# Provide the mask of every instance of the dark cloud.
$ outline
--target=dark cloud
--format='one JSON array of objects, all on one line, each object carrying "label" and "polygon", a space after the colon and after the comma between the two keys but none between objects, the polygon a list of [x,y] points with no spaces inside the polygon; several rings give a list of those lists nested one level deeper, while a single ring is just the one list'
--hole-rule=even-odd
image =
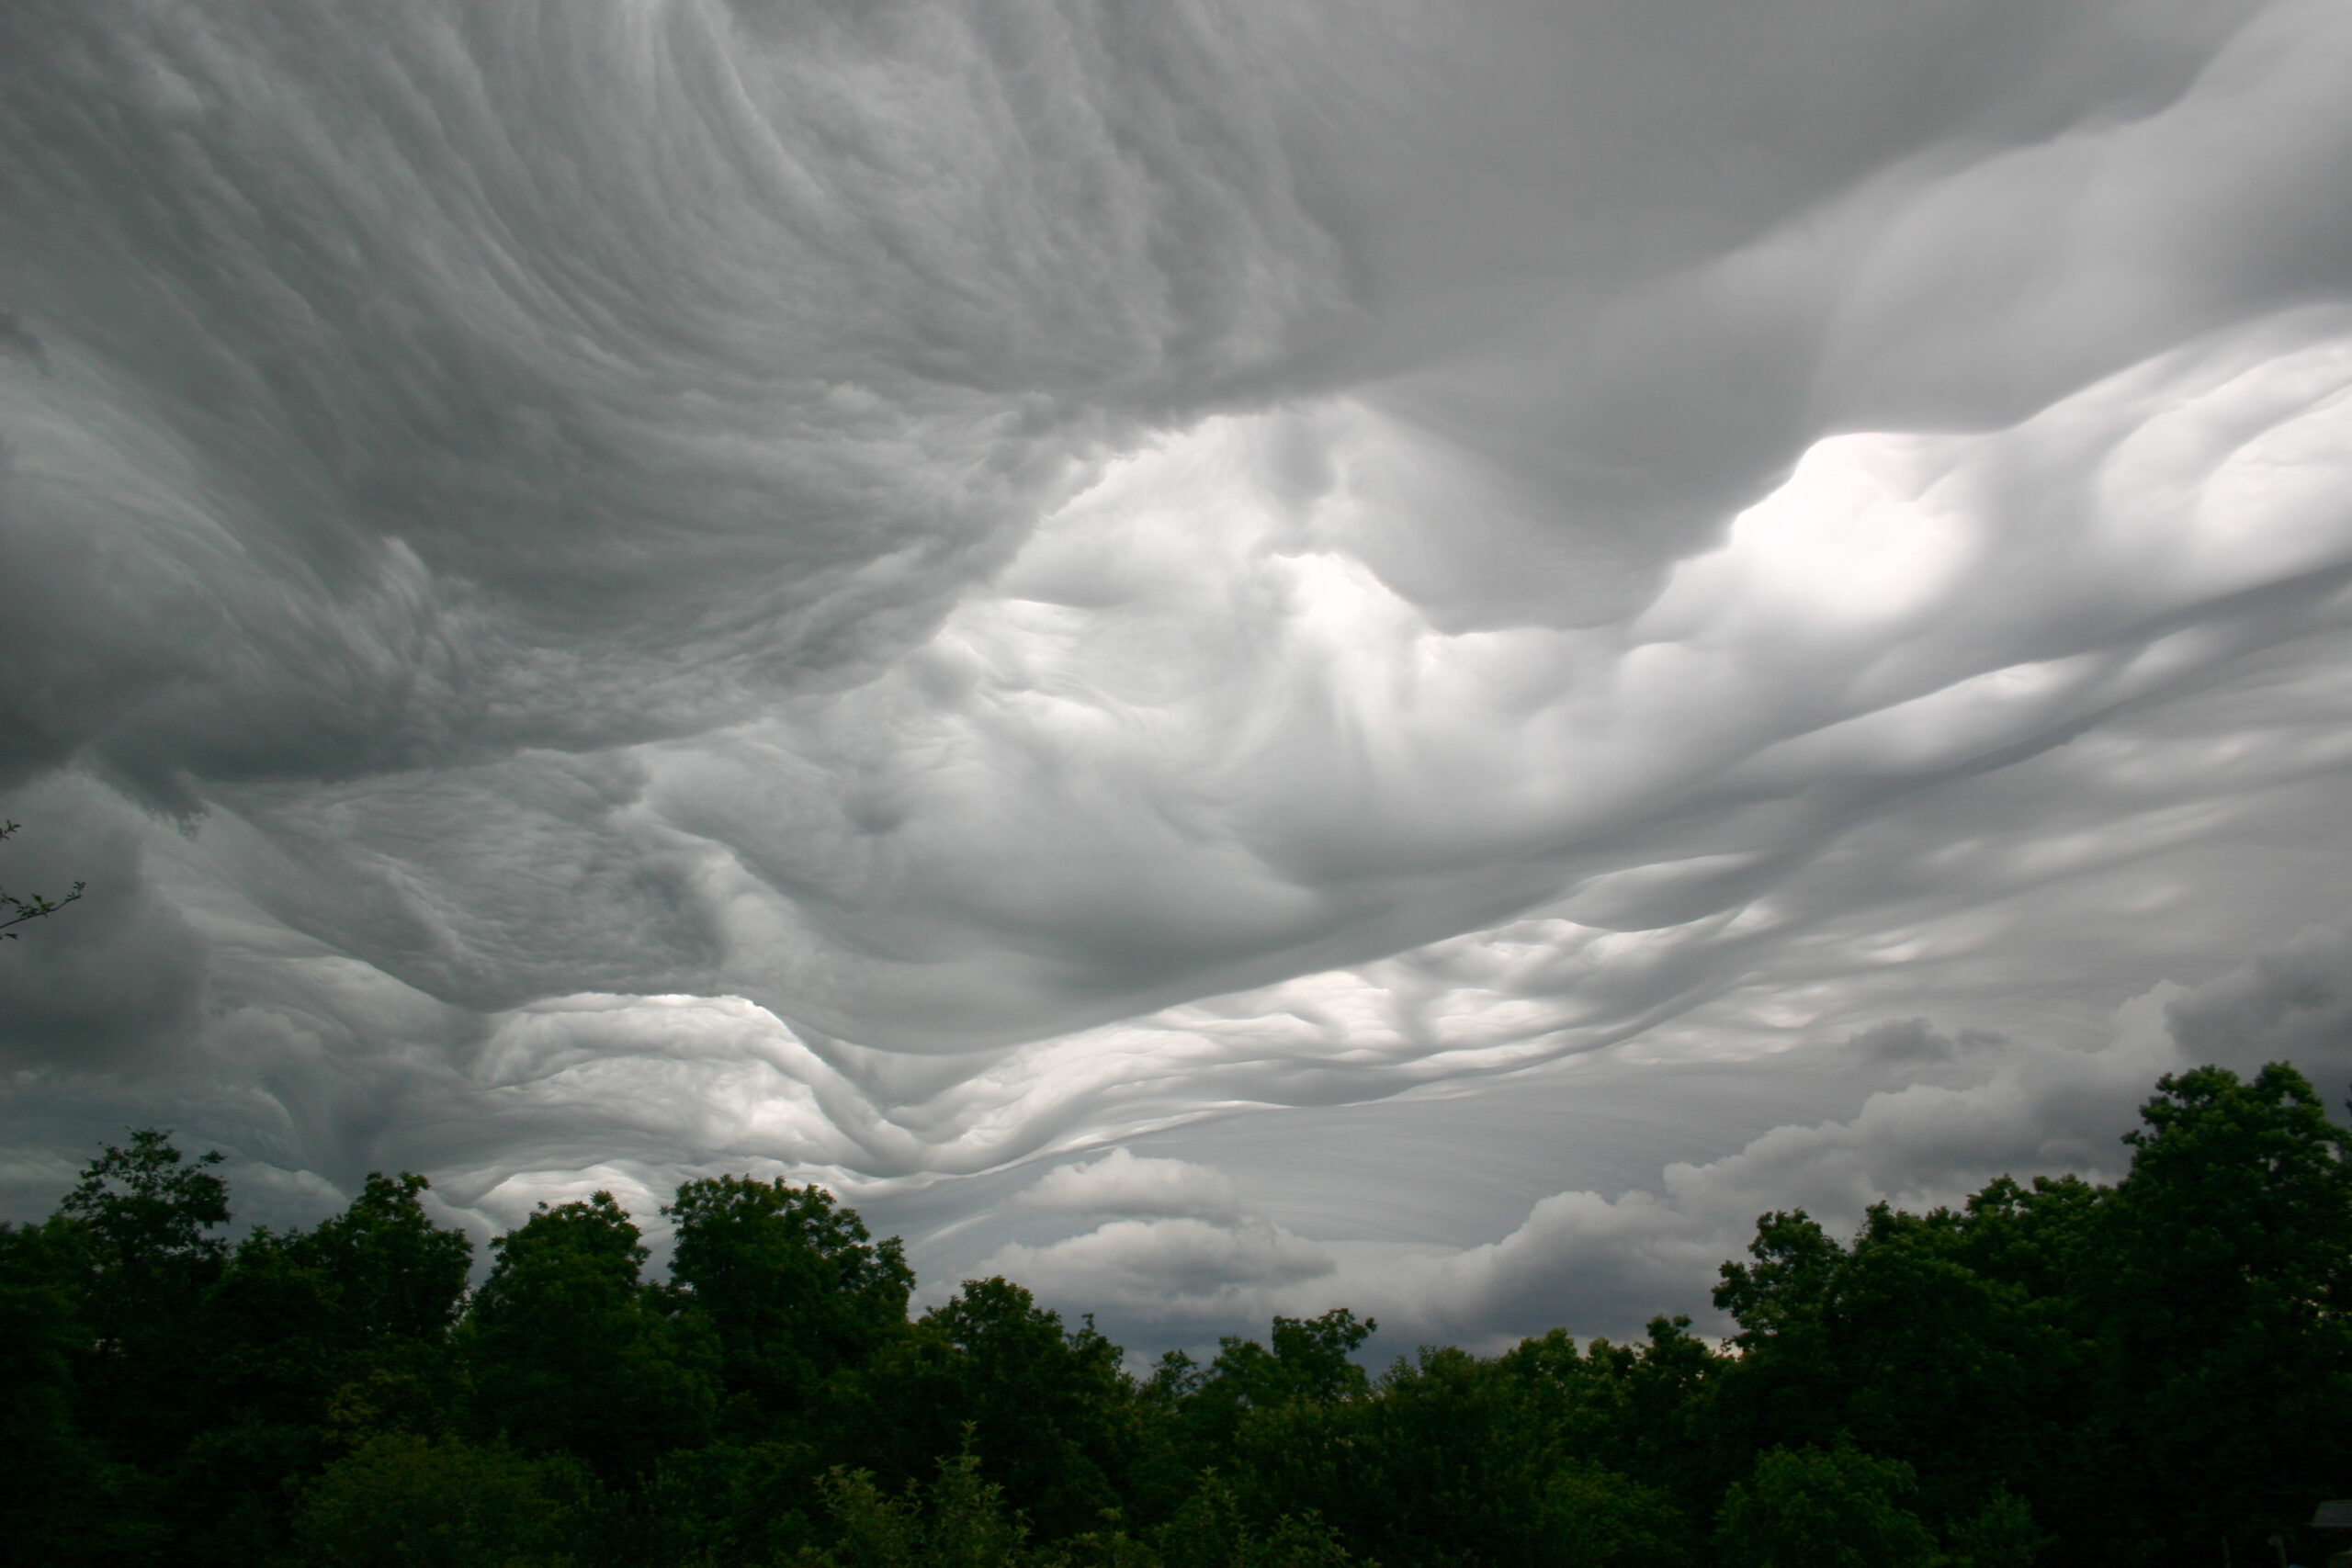
[{"label": "dark cloud", "polygon": [[208,943],[179,908],[153,885],[137,833],[121,812],[58,792],[41,792],[28,811],[38,821],[0,845],[0,886],[21,897],[62,898],[75,881],[86,884],[85,896],[51,917],[19,927],[17,940],[0,943],[0,1072],[71,1079],[153,1066],[183,1051],[199,1022],[209,959]]},{"label": "dark cloud", "polygon": [[534,6],[488,18],[435,6],[263,7],[217,27],[133,8],[38,4],[13,10],[6,37],[13,276],[29,278],[18,326],[53,340],[57,374],[26,389],[12,423],[26,446],[9,511],[36,568],[69,536],[105,555],[136,553],[200,622],[176,626],[168,683],[134,653],[90,656],[122,634],[62,620],[12,688],[74,716],[51,747],[90,746],[158,789],[180,768],[212,778],[357,774],[536,744],[572,747],[707,728],[823,671],[867,665],[919,635],[1130,409],[1202,401],[1281,352],[1299,319],[1334,307],[1326,243],[1284,191],[1273,129],[1182,17],[1140,28],[1131,55],[1095,21],[1017,6],[961,20],[924,8],[876,33],[797,9],[783,38],[696,5],[639,37],[591,8]]},{"label": "dark cloud", "polygon": [[2199,986],[2169,1002],[2165,1016],[2175,1038],[2191,1057],[2248,1072],[2269,1061],[2288,1061],[2303,1070],[2332,1101],[2352,1082],[2352,940],[2339,925],[2315,925],[2304,929],[2280,948],[2260,954],[2245,965]]},{"label": "dark cloud", "polygon": [[1848,1047],[1878,1060],[1894,1064],[1920,1064],[1953,1061],[1969,1051],[2005,1043],[2004,1037],[1996,1032],[1964,1029],[1952,1035],[1937,1032],[1926,1019],[1914,1019],[1878,1023],[1852,1036]]}]

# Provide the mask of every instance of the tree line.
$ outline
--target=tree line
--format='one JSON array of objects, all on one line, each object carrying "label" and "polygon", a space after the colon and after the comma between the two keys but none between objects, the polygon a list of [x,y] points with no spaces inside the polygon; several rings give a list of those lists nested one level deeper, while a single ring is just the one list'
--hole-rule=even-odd
[{"label": "tree line", "polygon": [[1634,1344],[1545,1333],[1491,1358],[1430,1346],[1373,1376],[1355,1359],[1373,1326],[1343,1308],[1136,1371],[1087,1316],[1072,1325],[1008,1280],[967,1280],[948,1303],[909,1318],[912,1276],[900,1249],[819,1188],[731,1176],[685,1182],[663,1210],[676,1239],[668,1279],[648,1280],[639,1226],[608,1193],[548,1206],[493,1241],[478,1287],[469,1237],[427,1217],[424,1177],[373,1175],[344,1212],[312,1227],[225,1237],[231,1198],[215,1154],[188,1157],[155,1129],[102,1149],[48,1221],[0,1227],[0,1532],[16,1562],[63,1564],[754,1565],[813,1568],[1292,1568],[1740,1563],[1763,1568],[2023,1568],[2038,1561],[2262,1565],[2277,1535],[2308,1563],[2326,1544],[2301,1529],[2319,1498],[2352,1495],[2352,1152],[2301,1075],[2275,1064],[2246,1081],[2212,1066],[2162,1079],[2142,1111],[2125,1180],[1996,1179],[1953,1210],[1871,1209],[1858,1235],[1840,1239],[1801,1212],[1762,1215],[1747,1258],[1724,1264],[1714,1300],[1738,1331],[1720,1346],[1662,1316]]}]

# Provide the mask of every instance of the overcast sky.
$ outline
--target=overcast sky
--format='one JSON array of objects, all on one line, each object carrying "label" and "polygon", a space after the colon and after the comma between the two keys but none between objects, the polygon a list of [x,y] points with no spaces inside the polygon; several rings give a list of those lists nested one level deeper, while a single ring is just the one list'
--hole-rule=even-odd
[{"label": "overcast sky", "polygon": [[1692,1311],[1763,1209],[1947,1201],[2003,1170],[2117,1172],[2132,1108],[2165,1069],[2290,1056],[2342,1099],[2352,1041],[2352,6],[2256,0],[15,0],[0,9],[0,886],[86,898],[0,949],[0,1208],[37,1216],[101,1139],[152,1122],[230,1153],[244,1220],[315,1219],[374,1168],[417,1168],[481,1240],[548,1200],[609,1186],[646,1219],[681,1177],[732,1169],[824,1181],[908,1242],[927,1297],[1000,1270],[1148,1348],[1350,1303],[1392,1344],[1632,1330],[1656,1311]]}]

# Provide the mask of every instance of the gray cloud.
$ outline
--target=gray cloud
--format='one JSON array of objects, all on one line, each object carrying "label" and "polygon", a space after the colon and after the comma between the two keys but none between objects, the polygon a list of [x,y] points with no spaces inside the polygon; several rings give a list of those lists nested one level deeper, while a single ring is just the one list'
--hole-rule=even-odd
[{"label": "gray cloud", "polygon": [[[2280,949],[2191,989],[2163,984],[2120,1008],[2095,1042],[2015,1045],[1981,1030],[1945,1034],[1921,1018],[1871,1026],[1845,1045],[1901,1066],[1974,1057],[1968,1080],[1948,1087],[1917,1083],[1871,1093],[1851,1118],[1780,1125],[1721,1158],[1666,1164],[1657,1184],[1621,1191],[1567,1190],[1540,1199],[1519,1224],[1490,1243],[1310,1241],[1281,1230],[1301,1258],[1322,1256],[1324,1268],[1283,1278],[1241,1237],[1262,1219],[1238,1209],[1224,1220],[1225,1247],[1207,1245],[1208,1225],[1112,1224],[1046,1247],[1006,1246],[989,1262],[1025,1269],[1063,1301],[1104,1303],[1125,1332],[1152,1344],[1198,1340],[1206,1325],[1244,1325],[1275,1312],[1317,1312],[1340,1303],[1378,1314],[1393,1345],[1448,1337],[1494,1343],[1558,1324],[1626,1338],[1657,1312],[1688,1312],[1713,1332],[1725,1328],[1706,1302],[1720,1262],[1740,1255],[1760,1213],[1802,1207],[1842,1235],[1878,1201],[1918,1210],[1956,1201],[1995,1176],[2074,1172],[2113,1181],[2129,1164],[2120,1138],[2161,1074],[2211,1061],[2249,1072],[2266,1061],[2289,1060],[2332,1092],[2346,1069],[2346,938],[2336,926],[2311,926]],[[1036,1208],[1035,1194],[1111,1165],[1053,1168],[1013,1204]],[[1133,1166],[1181,1168],[1189,1185],[1230,1189],[1223,1174],[1172,1160],[1133,1160]]]},{"label": "gray cloud", "polygon": [[1055,1167],[1021,1192],[1015,1201],[1020,1206],[1047,1213],[1189,1217],[1216,1222],[1231,1222],[1239,1219],[1238,1199],[1230,1182],[1217,1172],[1187,1161],[1137,1156],[1124,1147],[1089,1163]]},{"label": "gray cloud", "polygon": [[1924,1018],[1881,1022],[1860,1032],[1849,1042],[1849,1047],[1882,1061],[1901,1064],[1952,1061],[1965,1052],[2003,1043],[2005,1039],[1996,1032],[1964,1029],[1952,1035],[1939,1032]]},{"label": "gray cloud", "polygon": [[1915,1210],[1955,1201],[1996,1175],[2074,1170],[2113,1180],[2125,1166],[2120,1136],[2157,1075],[2186,1063],[2163,1024],[2169,986],[2135,999],[2111,1020],[2104,1039],[2087,1047],[2030,1046],[1957,1088],[1917,1084],[1871,1094],[1850,1119],[1781,1125],[1710,1161],[1668,1163],[1657,1184],[1614,1194],[1577,1189],[1540,1198],[1516,1226],[1494,1241],[1306,1240],[1250,1213],[1224,1221],[1116,1222],[1046,1247],[1010,1244],[988,1261],[1038,1282],[1052,1300],[1102,1305],[1118,1329],[1148,1344],[1198,1342],[1208,1329],[1345,1304],[1379,1318],[1388,1347],[1442,1339],[1492,1345],[1554,1325],[1628,1338],[1658,1313],[1689,1313],[1707,1333],[1728,1329],[1707,1302],[1720,1263],[1741,1254],[1762,1212],[1803,1208],[1840,1235],[1858,1227],[1869,1204],[1885,1200]]},{"label": "gray cloud", "polygon": [[[693,5],[640,31],[610,7],[534,6],[488,18],[433,5],[203,20],[107,6],[31,5],[8,24],[14,321],[53,344],[52,376],[11,383],[6,422],[21,453],[8,509],[30,552],[75,536],[156,558],[142,597],[175,606],[168,681],[126,651],[46,752],[92,745],[155,790],[181,768],[212,778],[366,773],[537,744],[570,747],[707,727],[810,676],[896,651],[990,562],[1088,447],[1143,410],[1216,399],[1229,381],[1261,379],[1304,321],[1339,307],[1328,243],[1284,188],[1273,129],[1190,17],[1131,25],[1016,6],[962,19],[923,7],[858,24],[820,9],[748,14]],[[41,638],[10,689],[41,694],[75,677],[76,637]]]},{"label": "gray cloud", "polygon": [[2245,1071],[2269,1061],[2291,1061],[2303,1069],[2331,1100],[2339,1099],[2352,1077],[2352,940],[2339,925],[2315,925],[2303,929],[2289,942],[2174,999],[2165,1010],[2170,1031],[2190,1055]]},{"label": "gray cloud", "polygon": [[158,891],[136,832],[121,808],[63,789],[37,792],[25,806],[40,826],[25,829],[0,847],[0,885],[19,897],[62,898],[75,881],[86,884],[85,896],[48,919],[20,927],[17,940],[0,943],[0,1065],[10,1070],[71,1078],[153,1065],[176,1052],[198,1025],[209,954],[204,939],[178,908]]},{"label": "gray cloud", "polygon": [[[424,1167],[482,1224],[594,1180],[655,1198],[681,1173],[745,1165],[816,1176],[920,1220],[919,1246],[1212,1317],[1378,1279],[1398,1323],[1516,1324],[1546,1302],[1609,1322],[1728,1234],[1736,1190],[1910,1191],[1994,1157],[2068,1157],[2065,1075],[2119,1001],[2177,979],[2180,1038],[2332,1052],[2334,939],[2313,934],[2223,981],[2214,969],[2335,917],[2352,612],[2352,311],[2341,200],[2352,23],[2328,4],[1821,0],[1646,6],[910,5],[260,5],[223,14],[31,0],[0,17],[0,784],[33,830],[6,865],[94,893],[0,959],[23,1192],[106,1117],[181,1107],[296,1204],[379,1163]],[[1706,1062],[1761,1084],[1818,1051],[1888,1098],[1760,1152],[1718,1111],[1678,1181],[1633,1194],[1563,1166],[1520,1239],[1321,1223],[1185,1154],[1185,1130],[1398,1098],[1437,1126],[1502,1077]],[[1932,1101],[1977,1141],[1934,1164],[1898,1122]]]}]

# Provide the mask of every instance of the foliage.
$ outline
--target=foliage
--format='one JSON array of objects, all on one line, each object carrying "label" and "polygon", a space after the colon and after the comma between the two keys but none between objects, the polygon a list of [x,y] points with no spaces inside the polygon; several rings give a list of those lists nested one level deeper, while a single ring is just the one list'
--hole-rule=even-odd
[{"label": "foliage", "polygon": [[454,1437],[433,1441],[406,1432],[377,1435],[326,1468],[304,1493],[293,1532],[297,1555],[314,1568],[568,1568],[574,1557],[563,1549],[588,1488],[577,1467],[560,1459],[529,1460],[502,1449],[472,1447]]},{"label": "foliage", "polygon": [[2135,1555],[2155,1558],[2174,1540],[2292,1530],[2311,1514],[2305,1478],[2314,1465],[2332,1463],[2337,1478],[2352,1474],[2352,1439],[2342,1416],[2352,1402],[2352,1148],[2301,1075],[2274,1064],[2245,1083],[2213,1066],[2162,1079],[2127,1142],[2135,1149],[2131,1174],[2103,1213],[2080,1292],[2099,1326],[2096,1354],[2107,1397],[2097,1414],[2109,1447],[2132,1457]]},{"label": "foliage", "polygon": [[867,1472],[829,1471],[819,1486],[839,1527],[839,1540],[830,1551],[808,1552],[802,1561],[830,1568],[1018,1568],[1035,1560],[1026,1549],[1027,1524],[1004,1505],[1002,1488],[982,1477],[978,1458],[968,1450],[939,1461],[937,1478],[928,1485],[910,1483],[899,1496],[885,1494]]},{"label": "foliage", "polygon": [[1898,1461],[1874,1460],[1848,1445],[1826,1450],[1774,1449],[1759,1456],[1749,1482],[1732,1485],[1724,1503],[1716,1538],[1724,1559],[1763,1568],[1933,1568],[1939,1559],[1934,1536],[1903,1504],[1917,1491],[1912,1467]]},{"label": "foliage", "polygon": [[1374,1325],[1342,1308],[1222,1340],[1207,1364],[1172,1351],[1140,1376],[1089,1317],[1071,1325],[1009,1280],[975,1280],[910,1323],[904,1255],[820,1189],[730,1176],[685,1183],[666,1208],[678,1239],[670,1280],[649,1281],[639,1227],[608,1192],[539,1209],[490,1245],[487,1274],[469,1293],[470,1241],[432,1222],[422,1176],[370,1174],[345,1211],[304,1230],[252,1229],[232,1245],[220,1156],[188,1156],[152,1128],[104,1147],[48,1222],[0,1229],[0,1531],[27,1560],[62,1564],[534,1564],[643,1568],[1609,1568],[1725,1562],[1887,1568],[2020,1568],[2075,1557],[2162,1565],[2290,1538],[2352,1466],[2352,1148],[2302,1077],[2277,1066],[2245,1080],[2213,1067],[2161,1079],[2131,1136],[2131,1174],[2112,1189],[2070,1178],[1996,1179],[1959,1206],[1915,1214],[1879,1205],[1846,1237],[1801,1213],[1767,1213],[1715,1294],[1736,1332],[1722,1348],[1662,1317],[1630,1345],[1549,1331],[1491,1357],[1427,1346],[1373,1377],[1360,1360]]},{"label": "foliage", "polygon": [[1014,1506],[1056,1536],[1081,1530],[1120,1500],[1116,1476],[1132,1459],[1133,1384],[1122,1369],[1123,1352],[1087,1320],[1074,1331],[1017,1284],[1000,1279],[968,1280],[946,1303],[925,1314],[876,1356],[863,1381],[868,1450],[889,1474],[919,1476],[936,1456],[969,1446]]},{"label": "foliage", "polygon": [[842,1393],[841,1381],[903,1330],[912,1278],[896,1237],[876,1244],[854,1212],[841,1207],[820,1188],[727,1176],[685,1183],[663,1212],[676,1224],[672,1278],[679,1309],[713,1336],[728,1425],[754,1437],[811,1435],[831,1417]]},{"label": "foliage", "polygon": [[89,1392],[100,1438],[132,1463],[152,1463],[191,1436],[206,1418],[187,1373],[204,1361],[197,1307],[220,1279],[228,1260],[228,1243],[211,1231],[230,1222],[227,1182],[211,1171],[223,1158],[213,1151],[188,1161],[161,1130],[135,1131],[128,1147],[106,1145],[60,1205],[56,1220],[78,1266],[77,1318],[89,1336],[82,1348],[77,1380]]},{"label": "foliage", "polygon": [[718,1399],[707,1340],[665,1314],[663,1298],[639,1278],[646,1255],[639,1230],[608,1192],[599,1190],[584,1201],[538,1208],[523,1225],[490,1244],[495,1261],[470,1310],[462,1344],[475,1394],[472,1412],[476,1432],[500,1435],[527,1453],[573,1453],[606,1481],[631,1481],[649,1472],[664,1452],[698,1445],[711,1430]]},{"label": "foliage", "polygon": [[1334,1530],[1310,1511],[1304,1516],[1280,1515],[1262,1526],[1250,1519],[1235,1489],[1214,1469],[1204,1472],[1198,1489],[1161,1533],[1168,1568],[1342,1568],[1355,1561]]}]

